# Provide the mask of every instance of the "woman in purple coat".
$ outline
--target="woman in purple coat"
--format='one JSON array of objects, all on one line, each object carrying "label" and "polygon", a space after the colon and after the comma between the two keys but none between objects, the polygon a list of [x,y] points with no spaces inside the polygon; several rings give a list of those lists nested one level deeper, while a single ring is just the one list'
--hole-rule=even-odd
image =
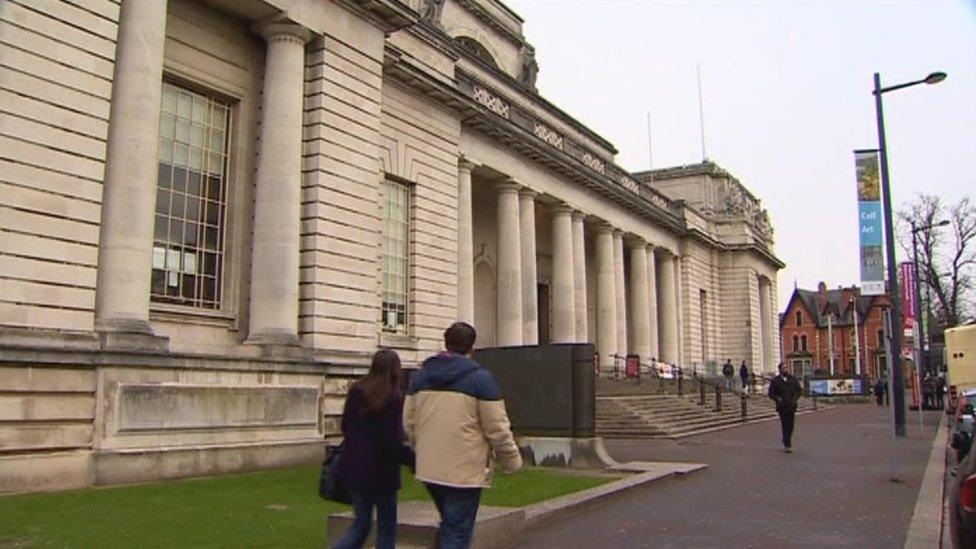
[{"label": "woman in purple coat", "polygon": [[377,514],[376,548],[391,548],[395,547],[397,516],[397,491],[400,487],[400,466],[408,449],[403,446],[405,438],[402,425],[403,394],[401,388],[401,368],[399,356],[393,350],[383,349],[374,354],[369,373],[351,386],[346,399],[341,426],[344,437],[344,447],[338,463],[336,475],[349,489],[354,504],[355,521],[334,548],[341,549],[362,547],[370,532],[374,506]]}]

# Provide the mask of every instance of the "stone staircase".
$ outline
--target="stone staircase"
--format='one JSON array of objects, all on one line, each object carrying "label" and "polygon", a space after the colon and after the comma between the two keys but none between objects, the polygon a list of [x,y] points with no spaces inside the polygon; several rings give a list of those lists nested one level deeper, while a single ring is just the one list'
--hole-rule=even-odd
[{"label": "stone staircase", "polygon": [[[704,406],[699,404],[699,393],[682,395],[598,396],[596,400],[596,430],[598,436],[610,438],[678,438],[777,417],[773,401],[762,395],[751,395],[747,397],[747,412],[745,423],[742,418],[739,395],[722,394],[722,411],[716,413],[714,391],[708,391]],[[805,397],[800,402],[798,412],[813,410],[813,402]],[[828,407],[823,403],[819,403],[818,408],[822,409]]]}]

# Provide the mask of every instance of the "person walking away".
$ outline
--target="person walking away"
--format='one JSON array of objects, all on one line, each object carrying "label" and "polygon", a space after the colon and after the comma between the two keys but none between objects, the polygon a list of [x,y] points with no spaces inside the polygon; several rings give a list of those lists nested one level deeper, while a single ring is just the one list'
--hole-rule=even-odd
[{"label": "person walking away", "polygon": [[494,376],[470,358],[476,338],[475,329],[467,323],[455,322],[444,332],[445,351],[427,359],[411,381],[405,400],[403,421],[408,440],[417,452],[416,477],[426,485],[440,515],[440,523],[437,534],[437,546],[442,549],[470,548],[482,488],[490,487],[495,459],[504,473],[513,473],[521,467],[522,459],[514,440],[501,391]]},{"label": "person walking away", "polygon": [[729,391],[733,391],[733,376],[735,372],[732,364],[730,359],[727,359],[722,369],[722,373],[725,378],[726,389]]},{"label": "person walking away", "polygon": [[740,365],[738,373],[741,381],[741,386],[742,392],[744,395],[747,391],[747,386],[749,375],[749,371],[746,364],[745,360],[743,360]]},{"label": "person walking away", "polygon": [[382,348],[374,354],[368,374],[350,387],[346,399],[341,424],[344,441],[336,472],[337,477],[349,488],[353,503],[355,520],[334,548],[338,549],[361,548],[369,536],[374,508],[377,516],[376,548],[395,548],[397,517],[397,491],[400,487],[401,464],[413,452],[404,446],[405,436],[402,426],[403,395],[401,389],[401,363],[396,351]]},{"label": "person walking away", "polygon": [[873,390],[876,400],[877,406],[883,406],[883,398],[885,390],[885,386],[883,381],[880,377],[874,385]]},{"label": "person walking away", "polygon": [[792,446],[791,441],[794,428],[794,423],[798,400],[802,395],[802,389],[797,379],[788,372],[786,364],[780,363],[778,368],[780,373],[771,381],[768,396],[776,402],[776,409],[781,421],[782,441],[785,452],[792,452]]},{"label": "person walking away", "polygon": [[936,400],[936,405],[938,410],[943,410],[945,405],[945,394],[946,388],[944,374],[939,374],[936,378],[935,396]]}]

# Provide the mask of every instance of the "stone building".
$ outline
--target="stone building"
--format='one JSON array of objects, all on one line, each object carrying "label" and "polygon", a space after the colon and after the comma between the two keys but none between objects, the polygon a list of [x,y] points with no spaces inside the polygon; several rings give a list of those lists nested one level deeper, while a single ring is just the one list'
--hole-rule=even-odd
[{"label": "stone building", "polygon": [[780,329],[784,358],[794,374],[800,376],[816,373],[829,374],[832,354],[835,375],[852,375],[859,373],[876,379],[885,369],[886,356],[883,335],[883,310],[891,305],[888,295],[862,296],[857,286],[827,290],[825,283],[820,282],[817,290],[795,289],[780,319]]},{"label": "stone building", "polygon": [[410,366],[440,348],[443,329],[457,318],[475,323],[481,346],[527,345],[550,342],[594,342],[604,372],[627,353],[693,367],[732,356],[766,372],[777,364],[776,272],[783,265],[772,253],[772,231],[759,203],[739,182],[711,163],[632,175],[614,163],[613,145],[540,96],[534,87],[538,67],[518,16],[497,0],[77,0],[60,2],[6,0],[0,14],[0,491],[62,488],[197,475],[307,462],[320,455],[322,436],[335,436],[347,379],[363,372],[377,347],[393,347]]}]

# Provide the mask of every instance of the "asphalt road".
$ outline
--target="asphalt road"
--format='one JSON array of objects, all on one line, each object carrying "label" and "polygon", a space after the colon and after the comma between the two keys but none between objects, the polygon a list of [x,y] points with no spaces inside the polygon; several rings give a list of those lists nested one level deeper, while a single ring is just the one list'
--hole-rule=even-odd
[{"label": "asphalt road", "polygon": [[941,412],[924,412],[924,437],[919,435],[917,412],[908,412],[908,436],[898,440],[901,482],[892,482],[892,454],[888,410],[871,405],[846,405],[797,417],[793,454],[784,453],[779,443],[779,421],[764,422],[674,441],[606,440],[611,455],[619,461],[641,460],[709,463],[708,469],[685,476],[658,482],[615,496],[607,501],[548,520],[528,532],[517,547],[599,547],[604,549],[630,547],[686,548],[735,547],[815,547],[902,548]]}]

